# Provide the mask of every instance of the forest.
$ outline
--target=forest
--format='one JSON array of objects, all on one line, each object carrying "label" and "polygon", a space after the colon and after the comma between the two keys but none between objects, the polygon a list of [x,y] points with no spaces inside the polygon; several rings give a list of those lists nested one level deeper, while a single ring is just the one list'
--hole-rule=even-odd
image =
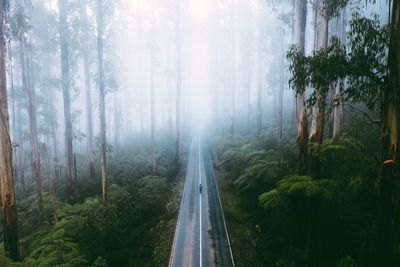
[{"label": "forest", "polygon": [[217,266],[236,267],[399,267],[400,260],[400,0],[0,0],[0,198],[2,207],[0,233],[0,267],[163,267]]}]

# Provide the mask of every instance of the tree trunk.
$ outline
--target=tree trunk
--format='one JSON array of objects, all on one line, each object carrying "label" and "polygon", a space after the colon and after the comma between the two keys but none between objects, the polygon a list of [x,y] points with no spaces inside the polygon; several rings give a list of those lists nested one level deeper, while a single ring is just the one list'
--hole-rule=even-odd
[{"label": "tree trunk", "polygon": [[278,93],[278,135],[279,141],[281,141],[283,136],[283,102],[284,92],[285,82],[284,78],[285,74],[285,60],[284,51],[282,51],[280,73],[279,77],[280,77]]},{"label": "tree trunk", "polygon": [[152,173],[154,177],[156,174],[156,167],[155,148],[155,119],[156,121],[155,114],[155,107],[154,76],[154,70],[155,72],[154,63],[155,65],[154,59],[155,55],[154,54],[155,52],[153,46],[151,49],[150,78],[150,107],[151,119],[150,117],[151,123],[151,149],[152,169]]},{"label": "tree trunk", "polygon": [[[313,108],[312,115],[312,119],[309,139],[310,143],[309,152],[309,173],[313,179],[320,179],[321,173],[321,164],[320,159],[315,150],[317,146],[322,144],[323,140],[324,130],[324,126],[325,118],[324,120],[325,104],[325,96],[317,92],[316,95],[316,103]],[[328,41],[328,20],[322,13],[322,4],[321,0],[316,0],[315,5],[316,10],[315,17],[316,24],[315,37],[315,50],[327,47]]]},{"label": "tree trunk", "polygon": [[[11,108],[12,116],[12,143],[17,144],[19,143],[18,138],[16,123],[15,101],[16,100],[15,95],[14,81],[13,70],[13,62],[12,47],[12,43],[11,40],[8,44],[8,55],[9,67],[10,87],[12,103],[12,110]],[[15,182],[19,182],[18,166],[17,147],[13,147],[13,171]]]},{"label": "tree trunk", "polygon": [[231,117],[230,134],[232,135],[236,134],[235,133],[236,122],[235,124],[236,116],[236,49],[235,20],[235,16],[236,0],[233,0],[231,4],[230,14],[231,32],[231,56],[232,60],[231,71],[231,78],[230,76],[232,94],[231,97]]},{"label": "tree trunk", "polygon": [[65,133],[66,159],[66,170],[68,194],[68,202],[73,203],[75,199],[75,186],[73,174],[73,141],[72,124],[71,115],[70,84],[69,63],[68,40],[68,32],[66,4],[66,0],[58,0],[59,8],[59,26],[60,40],[61,62],[61,74],[63,95],[64,109]]},{"label": "tree trunk", "polygon": [[54,169],[54,173],[56,178],[59,179],[61,175],[61,167],[59,161],[59,155],[58,144],[58,140],[56,130],[54,123],[52,127],[53,143],[53,153]]},{"label": "tree trunk", "polygon": [[[25,171],[24,167],[25,163],[24,158],[24,146],[23,133],[22,124],[23,123],[18,123],[17,129],[18,147],[18,156],[17,154],[18,160],[18,164],[17,169],[18,167],[18,173],[20,181],[23,187],[23,191],[25,191]],[[17,121],[22,122],[22,118],[21,109],[20,107],[17,107]]]},{"label": "tree trunk", "polygon": [[400,115],[399,98],[400,88],[400,14],[400,4],[398,0],[393,0],[393,6],[391,24],[391,34],[389,54],[389,79],[390,83],[385,93],[384,98],[382,114],[383,127],[382,131],[383,149],[383,156],[384,160],[393,160],[398,161],[399,155],[399,141],[400,127],[399,123]]},{"label": "tree trunk", "polygon": [[256,45],[257,53],[257,108],[256,112],[257,132],[257,136],[260,136],[262,131],[263,113],[263,108],[262,106],[263,100],[264,74],[264,66],[262,48],[263,50],[263,34],[262,19],[261,21],[262,15],[260,11],[259,11],[257,23],[257,47]]},{"label": "tree trunk", "polygon": [[0,158],[0,183],[1,201],[3,213],[3,225],[4,245],[4,249],[13,260],[19,260],[19,254],[18,232],[17,215],[17,209],[15,200],[12,157],[12,148],[10,136],[9,119],[7,97],[6,72],[6,52],[4,36],[4,2],[0,0],[0,77],[3,77],[0,80],[0,117],[1,121],[0,126],[0,154],[2,155]]},{"label": "tree trunk", "polygon": [[99,107],[100,113],[100,132],[101,154],[101,162],[102,184],[102,194],[103,202],[106,203],[108,202],[108,187],[107,164],[107,156],[106,152],[107,148],[106,133],[105,108],[105,91],[104,76],[103,53],[103,5],[102,0],[96,0],[97,8],[96,16],[97,26],[97,34],[98,56],[98,64],[99,86],[99,91],[100,103]]},{"label": "tree trunk", "polygon": [[[341,127],[343,119],[343,101],[342,96],[344,91],[344,87],[345,85],[344,80],[340,80],[336,85],[335,90],[336,97],[340,96],[339,97],[339,102],[337,106],[335,106],[334,111],[333,134],[333,139],[335,143],[339,140],[341,132]],[[337,18],[336,24],[337,26],[337,36],[341,41],[342,45],[345,45],[346,39],[346,8],[343,9],[343,10]]]},{"label": "tree trunk", "polygon": [[[297,136],[298,158],[298,171],[300,175],[304,175],[307,173],[308,157],[308,117],[306,112],[305,99],[305,93],[296,97],[296,114],[298,127],[297,128]],[[296,1],[296,32],[297,38],[296,42],[303,56],[305,52],[305,33],[306,29],[307,9],[307,4],[306,0]]]},{"label": "tree trunk", "polygon": [[56,223],[58,221],[57,208],[57,204],[55,194],[54,192],[53,181],[54,180],[53,173],[51,170],[51,167],[48,152],[48,147],[46,143],[43,143],[43,153],[44,159],[46,166],[47,173],[48,179],[48,186],[49,194],[51,202],[53,213],[53,215]]},{"label": "tree trunk", "polygon": [[[90,176],[91,180],[95,178],[95,164],[93,148],[93,130],[92,107],[92,103],[90,79],[90,71],[89,54],[88,47],[84,46],[82,50],[83,54],[84,76],[85,83],[86,101],[86,112],[87,118],[86,116],[87,124],[87,145],[88,157]],[[87,24],[88,23],[87,18],[87,2],[84,0],[81,6],[82,22],[84,30],[86,36],[89,32]],[[86,44],[89,38],[85,37]]]},{"label": "tree trunk", "polygon": [[180,152],[181,130],[181,88],[182,86],[181,67],[182,62],[181,57],[181,9],[180,0],[176,0],[176,19],[175,23],[176,37],[176,58],[177,62],[176,63],[176,109],[175,113],[176,119],[175,123],[176,125],[176,131],[175,152],[175,164],[178,166],[180,163]]},{"label": "tree trunk", "polygon": [[394,0],[392,8],[391,27],[391,34],[389,52],[389,84],[385,92],[382,113],[382,122],[383,120],[382,134],[383,162],[381,170],[380,181],[380,195],[379,234],[377,248],[377,259],[380,259],[379,266],[386,267],[400,265],[400,257],[398,249],[400,245],[400,216],[399,212],[400,206],[400,166],[399,159],[400,155],[399,151],[400,129],[400,37],[400,1]]},{"label": "tree trunk", "polygon": [[155,101],[155,45],[154,34],[155,30],[154,19],[155,21],[154,12],[154,1],[152,1],[152,9],[153,15],[151,21],[152,21],[151,26],[151,30],[152,34],[150,42],[150,98],[150,113],[151,119],[150,117],[151,139],[151,149],[152,169],[152,173],[154,177],[156,174],[156,168],[155,145],[155,132],[156,124]]},{"label": "tree trunk", "polygon": [[114,152],[116,156],[118,153],[119,142],[120,136],[120,125],[121,127],[119,115],[120,114],[117,96],[117,92],[114,92],[114,132],[114,147],[115,145]]},{"label": "tree trunk", "polygon": [[41,215],[43,212],[43,203],[42,190],[40,168],[40,162],[38,142],[37,123],[35,98],[35,94],[34,89],[31,84],[30,76],[29,69],[30,71],[27,52],[25,35],[21,34],[20,39],[20,46],[22,73],[22,79],[23,89],[27,97],[28,106],[27,107],[27,111],[29,118],[30,139],[31,153],[31,162],[32,176],[35,181],[35,186],[37,197],[39,212]]}]

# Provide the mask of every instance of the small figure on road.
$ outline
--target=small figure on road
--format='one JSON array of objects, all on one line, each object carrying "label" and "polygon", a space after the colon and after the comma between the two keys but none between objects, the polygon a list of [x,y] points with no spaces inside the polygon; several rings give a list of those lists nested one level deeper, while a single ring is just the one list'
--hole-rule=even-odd
[{"label": "small figure on road", "polygon": [[199,192],[201,195],[202,191],[202,184],[200,182],[199,188]]}]

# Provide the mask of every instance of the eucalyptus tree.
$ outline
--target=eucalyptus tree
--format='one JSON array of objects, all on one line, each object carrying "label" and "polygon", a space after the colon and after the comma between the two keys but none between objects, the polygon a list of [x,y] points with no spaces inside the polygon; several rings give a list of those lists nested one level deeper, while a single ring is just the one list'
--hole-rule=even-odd
[{"label": "eucalyptus tree", "polygon": [[156,166],[155,143],[156,118],[155,103],[155,68],[156,60],[155,56],[156,51],[155,28],[155,10],[154,0],[152,0],[151,9],[152,16],[151,17],[151,21],[150,32],[151,34],[149,42],[150,50],[150,131],[151,147],[152,173],[154,177],[156,174]]},{"label": "eucalyptus tree", "polygon": [[102,194],[103,202],[106,203],[108,202],[108,187],[107,164],[107,150],[106,129],[105,106],[105,91],[104,68],[104,58],[103,51],[104,53],[103,36],[103,0],[96,0],[96,11],[97,33],[97,39],[98,73],[99,97],[100,105],[99,103],[100,121],[100,142],[101,164],[102,186]]},{"label": "eucalyptus tree", "polygon": [[[298,171],[300,175],[304,175],[307,173],[308,157],[308,119],[307,112],[305,104],[305,85],[299,85],[303,88],[298,89],[301,93],[297,95],[296,100],[297,134],[298,160]],[[305,36],[306,30],[307,8],[307,0],[300,0],[296,2],[295,24],[296,26],[295,30],[296,36],[296,45],[298,46],[299,52],[303,56],[305,52]]]},{"label": "eucalyptus tree", "polygon": [[41,175],[40,160],[38,136],[38,126],[36,100],[36,94],[33,82],[32,81],[32,74],[31,63],[32,59],[31,52],[28,48],[28,43],[27,36],[30,26],[27,18],[23,11],[24,6],[19,3],[17,12],[15,14],[15,18],[14,31],[18,40],[20,48],[20,58],[22,85],[23,90],[26,96],[27,106],[27,113],[29,117],[30,144],[31,156],[31,164],[32,176],[35,181],[35,186],[37,197],[39,213],[43,213],[43,207],[42,186]]},{"label": "eucalyptus tree", "polygon": [[90,176],[93,179],[95,175],[95,164],[93,144],[93,129],[92,106],[91,86],[90,81],[90,49],[89,45],[90,25],[87,16],[87,9],[88,1],[81,1],[81,14],[82,40],[81,47],[83,60],[84,70],[85,89],[86,95],[86,103],[87,137],[87,145]]},{"label": "eucalyptus tree", "polygon": [[400,232],[400,219],[398,215],[400,207],[400,189],[399,185],[400,179],[400,154],[399,149],[400,141],[400,1],[394,0],[392,6],[390,29],[390,37],[388,57],[388,83],[384,91],[381,116],[382,116],[382,129],[383,161],[381,172],[380,185],[381,192],[380,209],[380,217],[378,251],[378,256],[381,260],[377,262],[380,266],[387,267],[400,264],[400,253],[398,249],[400,245],[400,237],[394,233]]},{"label": "eucalyptus tree", "polygon": [[176,0],[175,28],[176,48],[176,104],[175,117],[176,115],[175,121],[176,129],[175,152],[175,164],[179,165],[180,161],[181,131],[181,101],[182,79],[182,51],[181,44],[182,40],[181,35],[182,28],[181,21],[181,0]]},{"label": "eucalyptus tree", "polygon": [[[390,27],[383,26],[377,17],[367,18],[355,13],[349,22],[347,36],[348,47],[346,49],[337,37],[333,38],[327,47],[315,52],[310,56],[306,57],[297,51],[288,52],[292,63],[291,68],[293,76],[291,82],[297,85],[310,85],[315,88],[309,100],[311,106],[318,105],[322,98],[318,98],[327,94],[329,85],[347,79],[347,86],[341,89],[342,93],[334,99],[334,103],[344,100],[352,104],[363,103],[370,112],[379,111],[382,119],[377,122],[381,127],[382,153],[382,164],[379,176],[379,187],[380,191],[379,204],[379,210],[377,220],[377,237],[375,260],[368,263],[372,266],[391,266],[400,264],[400,255],[397,249],[400,243],[400,239],[395,233],[399,231],[400,220],[397,215],[400,204],[400,190],[398,186],[400,175],[398,159],[399,131],[399,65],[399,53],[400,5],[398,1],[394,1],[392,6]],[[333,15],[332,10],[339,10],[344,7],[343,1],[325,1],[327,13]]]},{"label": "eucalyptus tree", "polygon": [[6,61],[5,32],[5,27],[4,23],[5,19],[5,12],[8,8],[3,4],[7,3],[4,1],[0,1],[0,78],[0,117],[1,121],[0,128],[0,154],[2,155],[0,158],[0,177],[1,199],[3,215],[3,232],[4,248],[5,250],[13,260],[19,260],[19,254],[18,231],[17,214],[17,208],[15,200],[12,153],[12,148],[10,135],[9,118],[7,93],[6,74]]},{"label": "eucalyptus tree", "polygon": [[[320,160],[315,149],[317,144],[322,144],[324,135],[325,111],[325,102],[326,94],[320,92],[325,92],[317,89],[317,90],[315,95],[315,104],[312,110],[311,123],[309,133],[309,140],[310,144],[309,155],[309,174],[315,179],[320,179]],[[328,44],[328,25],[329,20],[327,15],[323,11],[324,6],[322,0],[315,0],[314,4],[316,10],[314,19],[315,23],[314,44],[314,50],[316,51],[326,48]]]},{"label": "eucalyptus tree", "polygon": [[71,112],[70,80],[69,51],[69,33],[67,19],[67,0],[58,0],[59,12],[59,33],[60,49],[61,71],[61,77],[63,96],[64,113],[65,129],[65,140],[66,162],[66,174],[68,193],[68,198],[70,202],[74,202],[75,198],[75,183],[73,169],[73,134]]}]

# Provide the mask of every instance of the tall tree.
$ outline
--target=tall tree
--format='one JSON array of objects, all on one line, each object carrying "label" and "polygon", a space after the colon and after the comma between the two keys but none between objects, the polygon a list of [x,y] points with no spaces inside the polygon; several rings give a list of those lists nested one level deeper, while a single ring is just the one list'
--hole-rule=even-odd
[{"label": "tall tree", "polygon": [[5,17],[4,13],[6,8],[4,5],[5,1],[0,1],[0,121],[0,179],[1,201],[3,213],[3,222],[4,248],[5,250],[13,260],[19,260],[19,254],[18,232],[17,215],[17,209],[15,199],[12,155],[12,148],[10,134],[9,119],[7,95],[6,72],[6,61],[5,32],[5,24],[4,26]]},{"label": "tall tree", "polygon": [[389,83],[384,93],[382,116],[382,128],[383,162],[380,178],[380,187],[381,191],[380,210],[379,241],[377,245],[377,259],[379,259],[379,266],[387,267],[392,266],[396,266],[400,264],[400,253],[398,249],[400,244],[400,238],[398,234],[400,230],[400,218],[399,214],[400,204],[400,165],[399,160],[400,154],[399,150],[400,130],[400,35],[400,1],[394,0],[392,5],[389,54]]},{"label": "tall tree", "polygon": [[236,7],[237,5],[236,0],[232,0],[231,2],[230,11],[230,21],[231,25],[230,29],[231,29],[230,35],[231,41],[231,57],[232,61],[231,66],[231,73],[230,82],[231,88],[230,88],[232,93],[231,96],[231,111],[230,118],[231,122],[229,132],[230,130],[230,134],[234,135],[235,134],[235,130],[236,124],[235,125],[236,117],[236,84],[237,86],[236,79],[236,24],[235,26],[236,18]]},{"label": "tall tree", "polygon": [[[16,117],[15,104],[16,100],[14,84],[13,62],[12,45],[12,41],[10,40],[7,47],[8,51],[8,62],[9,66],[8,67],[9,71],[10,85],[11,97],[12,103],[11,107],[12,125],[11,129],[12,131],[12,141],[15,143],[19,143],[18,138],[16,121]],[[18,182],[19,180],[18,175],[18,163],[17,150],[15,147],[13,150],[13,169],[15,181]]]},{"label": "tall tree", "polygon": [[17,154],[18,160],[18,164],[17,169],[18,167],[18,173],[20,181],[23,187],[23,190],[25,190],[25,170],[24,165],[25,167],[24,154],[24,143],[23,136],[22,121],[22,117],[20,105],[17,106],[17,111],[16,113],[17,119],[20,123],[19,122],[17,126],[18,152],[18,156]]},{"label": "tall tree", "polygon": [[104,47],[103,42],[103,0],[96,0],[96,4],[97,10],[96,14],[97,30],[97,41],[98,63],[98,68],[99,90],[99,97],[100,103],[99,107],[100,115],[100,134],[101,156],[101,163],[102,185],[102,194],[103,202],[106,203],[108,202],[108,187],[107,164],[107,149],[106,130],[105,107],[105,91],[104,68],[104,58],[103,51]]},{"label": "tall tree", "polygon": [[[334,108],[333,121],[333,139],[336,143],[340,137],[341,131],[341,127],[343,119],[343,95],[345,83],[344,79],[341,79],[336,83],[335,90],[336,97],[339,96],[339,100],[337,104]],[[340,14],[336,19],[336,33],[337,37],[341,41],[342,45],[345,45],[346,37],[346,7],[340,13]]]},{"label": "tall tree", "polygon": [[[283,46],[282,49],[282,55],[280,55],[279,70],[278,98],[277,101],[278,105],[278,109],[277,113],[278,113],[277,119],[278,123],[277,122],[278,137],[279,141],[281,141],[283,136],[283,101],[284,97],[285,81],[285,54]],[[282,32],[283,36],[284,32]]]},{"label": "tall tree", "polygon": [[151,29],[150,52],[150,117],[151,139],[151,148],[152,168],[152,172],[155,177],[156,173],[156,168],[155,145],[155,129],[156,125],[155,102],[155,42],[154,38],[155,30],[155,24],[154,19],[155,21],[154,10],[155,6],[154,5],[154,0],[152,0],[152,10]]},{"label": "tall tree", "polygon": [[54,180],[53,173],[51,170],[51,167],[48,152],[48,147],[46,143],[43,143],[42,149],[43,153],[43,157],[46,167],[47,174],[48,178],[48,189],[50,197],[53,213],[54,219],[56,223],[58,221],[57,208],[57,204],[54,190],[53,181]]},{"label": "tall tree", "polygon": [[[296,96],[296,101],[297,133],[298,162],[298,171],[300,175],[304,175],[307,173],[308,163],[308,118],[306,110],[305,101],[305,97],[304,88],[300,88],[296,91],[300,91],[304,92]],[[296,1],[296,30],[295,28],[296,36],[296,44],[301,54],[304,55],[305,51],[305,33],[306,29],[307,7],[307,0]]]},{"label": "tall tree", "polygon": [[262,19],[261,21],[262,16],[260,11],[259,11],[256,31],[257,31],[257,57],[257,110],[256,114],[257,128],[257,135],[260,136],[262,130],[263,112],[262,104],[263,102],[263,94],[264,72],[264,64],[262,59],[263,57],[262,49],[263,43],[263,28],[261,24]]},{"label": "tall tree", "polygon": [[61,75],[63,95],[64,110],[65,132],[66,160],[66,169],[68,194],[69,202],[73,202],[75,199],[75,183],[73,169],[73,134],[72,127],[71,110],[70,87],[70,78],[69,61],[68,42],[69,34],[67,20],[67,5],[66,0],[58,0],[59,10],[59,30],[60,40],[61,62]]},{"label": "tall tree", "polygon": [[[322,144],[323,141],[324,127],[325,100],[326,96],[323,92],[325,90],[316,90],[315,98],[316,97],[315,103],[313,107],[309,137],[310,144],[309,149],[309,174],[315,179],[320,179],[320,159],[315,150],[318,145]],[[323,9],[323,4],[322,0],[315,0],[315,33],[314,46],[315,50],[326,48],[328,43],[328,17],[324,14]]]},{"label": "tall tree", "polygon": [[29,118],[30,139],[31,155],[31,162],[32,176],[35,181],[35,186],[37,197],[39,212],[42,213],[43,211],[43,204],[42,189],[40,167],[40,159],[38,143],[37,119],[37,115],[35,93],[34,89],[32,85],[30,74],[30,65],[29,58],[27,52],[27,43],[25,34],[22,30],[20,33],[20,49],[22,72],[21,70],[23,89],[27,97],[27,104],[28,102],[27,110]]},{"label": "tall tree", "polygon": [[85,87],[86,97],[86,112],[87,118],[86,116],[87,124],[87,144],[89,167],[90,173],[90,177],[93,179],[95,175],[95,165],[93,145],[93,130],[92,107],[91,93],[90,74],[89,52],[88,41],[88,37],[89,33],[87,17],[87,1],[82,1],[81,7],[81,11],[83,32],[83,38],[82,51],[84,70]]},{"label": "tall tree", "polygon": [[180,152],[181,130],[181,91],[182,87],[181,66],[182,63],[181,54],[181,0],[176,0],[176,18],[175,22],[176,40],[176,112],[175,110],[176,120],[175,122],[176,126],[176,130],[175,153],[175,162],[178,166],[180,162]]}]

